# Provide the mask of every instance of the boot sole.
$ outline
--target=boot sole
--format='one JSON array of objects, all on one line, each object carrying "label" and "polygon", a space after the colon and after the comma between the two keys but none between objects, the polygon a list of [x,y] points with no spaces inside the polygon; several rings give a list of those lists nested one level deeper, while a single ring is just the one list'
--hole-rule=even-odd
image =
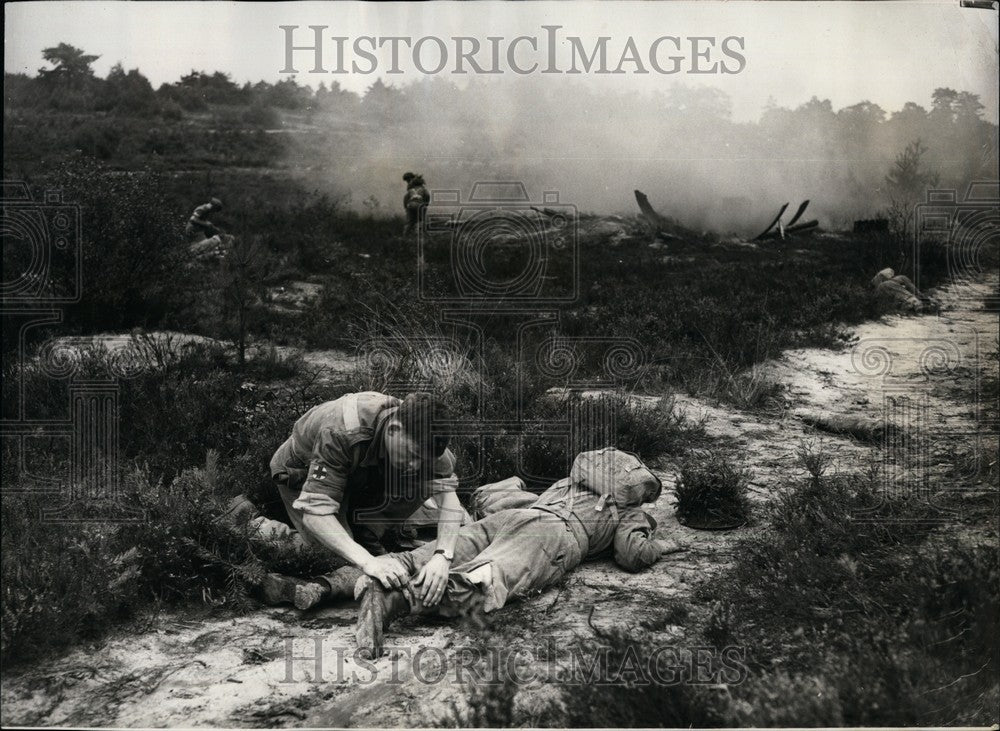
[{"label": "boot sole", "polygon": [[360,657],[371,660],[381,657],[384,647],[384,590],[378,580],[369,579],[368,584],[362,593],[355,636]]}]

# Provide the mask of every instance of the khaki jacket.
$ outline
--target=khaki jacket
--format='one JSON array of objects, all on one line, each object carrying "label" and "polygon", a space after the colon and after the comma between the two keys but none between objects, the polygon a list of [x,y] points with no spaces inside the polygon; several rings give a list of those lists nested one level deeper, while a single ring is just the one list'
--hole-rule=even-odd
[{"label": "khaki jacket", "polygon": [[[370,489],[370,485],[350,479],[358,473],[373,468],[387,468],[383,442],[385,427],[401,402],[394,397],[376,392],[353,393],[313,407],[295,422],[290,438],[280,447],[271,460],[271,475],[278,482],[286,482],[294,488],[301,484],[301,492],[293,505],[295,509],[318,515],[337,514],[352,490]],[[416,492],[406,500],[419,503],[432,495],[457,490],[457,478],[454,473],[455,459],[450,450],[446,450],[417,481]]]}]

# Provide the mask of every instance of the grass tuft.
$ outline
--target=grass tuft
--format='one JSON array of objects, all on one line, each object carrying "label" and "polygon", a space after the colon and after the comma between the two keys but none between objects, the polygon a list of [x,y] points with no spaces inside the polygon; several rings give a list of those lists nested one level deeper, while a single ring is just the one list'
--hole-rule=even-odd
[{"label": "grass tuft", "polygon": [[750,519],[751,511],[747,490],[752,474],[745,468],[726,456],[705,452],[698,452],[682,463],[675,489],[677,500],[676,512],[679,522],[689,527],[705,529],[722,529],[733,528],[744,524]]}]

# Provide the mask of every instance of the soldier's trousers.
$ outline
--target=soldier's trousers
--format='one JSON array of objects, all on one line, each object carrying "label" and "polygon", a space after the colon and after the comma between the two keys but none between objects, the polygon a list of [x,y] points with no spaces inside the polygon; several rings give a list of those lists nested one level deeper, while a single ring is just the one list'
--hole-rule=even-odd
[{"label": "soldier's trousers", "polygon": [[[565,521],[544,510],[526,508],[502,510],[461,528],[455,547],[455,553],[444,598],[438,606],[424,609],[411,586],[406,592],[413,611],[434,611],[446,616],[457,616],[479,605],[488,612],[504,606],[509,600],[552,585],[583,560],[583,552],[578,540]],[[433,556],[438,543],[432,542],[411,551],[393,554],[415,575]]]}]

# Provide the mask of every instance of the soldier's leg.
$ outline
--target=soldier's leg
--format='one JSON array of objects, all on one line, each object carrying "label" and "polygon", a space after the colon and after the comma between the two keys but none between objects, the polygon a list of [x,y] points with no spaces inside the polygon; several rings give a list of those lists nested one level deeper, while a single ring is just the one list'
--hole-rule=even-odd
[{"label": "soldier's leg", "polygon": [[363,574],[360,568],[348,564],[329,573],[309,580],[275,573],[271,573],[266,576],[261,587],[264,601],[269,604],[293,603],[299,610],[306,610],[322,602],[354,599],[356,582]]},{"label": "soldier's leg", "polygon": [[[361,601],[356,629],[356,640],[362,656],[377,657],[381,655],[385,630],[394,619],[412,612],[424,612],[437,611],[437,607],[425,608],[419,599],[419,588],[407,583],[403,590],[385,591],[379,582],[364,576],[357,582],[356,595]],[[456,542],[453,563],[467,563],[483,552],[497,535],[503,533],[510,516],[506,514],[499,514],[464,526],[460,529]],[[436,542],[431,542],[411,551],[391,554],[402,562],[413,577],[431,559],[436,549]]]},{"label": "soldier's leg", "polygon": [[[498,533],[502,532],[505,521],[505,516],[489,516],[488,518],[463,525],[459,530],[454,548],[453,565],[464,563],[473,559],[486,549]],[[391,554],[405,565],[411,576],[415,576],[419,571],[432,557],[437,547],[437,541],[431,541],[415,549]]]},{"label": "soldier's leg", "polygon": [[[370,658],[380,657],[384,643],[384,631],[395,618],[411,613],[434,613],[450,617],[473,613],[480,609],[487,612],[503,606],[507,600],[550,585],[582,561],[581,547],[566,523],[543,511],[531,510],[510,510],[495,514],[462,529],[475,528],[485,546],[474,558],[456,564],[450,574],[444,598],[434,608],[423,605],[414,586],[408,584],[403,590],[385,591],[379,582],[362,577],[358,584],[358,592],[362,601],[356,631],[359,653]],[[426,546],[415,552],[419,558],[428,558]],[[471,538],[465,545],[471,548],[474,542]]]},{"label": "soldier's leg", "polygon": [[550,586],[579,564],[583,557],[580,546],[566,523],[543,511],[527,510],[514,510],[496,515],[512,514],[505,531],[495,537],[486,548],[473,559],[453,566],[444,598],[436,611],[445,616],[454,616],[467,613],[480,606],[487,612],[502,607],[511,599]]},{"label": "soldier's leg", "polygon": [[477,517],[481,517],[507,509],[522,508],[527,508],[537,500],[538,496],[526,490],[524,481],[517,477],[512,477],[498,482],[480,486],[473,491],[471,501],[472,508]]}]

